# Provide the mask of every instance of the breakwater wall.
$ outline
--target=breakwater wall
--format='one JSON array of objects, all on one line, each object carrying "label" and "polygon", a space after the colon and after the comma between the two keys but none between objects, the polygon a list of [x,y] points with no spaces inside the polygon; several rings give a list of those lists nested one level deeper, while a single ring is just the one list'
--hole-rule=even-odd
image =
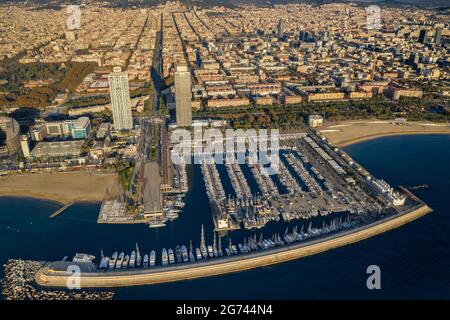
[{"label": "breakwater wall", "polygon": [[[119,287],[154,284],[206,277],[247,270],[297,259],[354,243],[380,234],[404,225],[429,213],[433,210],[424,204],[410,211],[385,218],[376,222],[315,240],[293,245],[281,247],[271,250],[258,252],[251,254],[207,260],[196,263],[147,269],[136,269],[131,271],[91,272],[81,273],[80,286],[84,288]],[[40,286],[65,287],[70,275],[62,271],[56,271],[46,265],[36,273],[35,280]]]}]

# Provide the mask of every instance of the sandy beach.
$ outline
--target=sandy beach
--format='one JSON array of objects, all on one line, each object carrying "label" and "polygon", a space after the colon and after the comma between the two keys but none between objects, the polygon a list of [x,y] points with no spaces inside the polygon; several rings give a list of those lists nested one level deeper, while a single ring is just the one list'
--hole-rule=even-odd
[{"label": "sandy beach", "polygon": [[409,122],[401,125],[395,124],[391,121],[373,120],[374,121],[368,120],[364,121],[347,121],[330,124],[328,126],[324,127],[319,130],[322,135],[328,138],[330,142],[340,147],[346,146],[352,144],[385,136],[421,134],[450,134],[450,128],[449,124],[443,123],[415,122]]},{"label": "sandy beach", "polygon": [[16,175],[0,177],[0,196],[12,196],[31,197],[56,201],[62,204],[66,204],[75,201],[100,201],[106,197],[110,198],[119,194],[120,188],[116,174],[100,174],[84,172],[69,172],[65,173],[50,173],[30,174]]}]

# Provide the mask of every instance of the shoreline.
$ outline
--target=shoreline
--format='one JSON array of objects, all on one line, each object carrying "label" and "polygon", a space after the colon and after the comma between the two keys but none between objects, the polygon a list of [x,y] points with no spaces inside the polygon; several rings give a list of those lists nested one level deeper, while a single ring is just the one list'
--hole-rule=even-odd
[{"label": "shoreline", "polygon": [[120,191],[117,174],[92,173],[81,171],[79,172],[65,172],[49,173],[23,174],[0,177],[0,197],[12,197],[21,198],[21,197],[52,201],[62,205],[66,205],[72,202],[101,202],[106,197],[115,197]]},{"label": "shoreline", "polygon": [[450,125],[446,123],[418,122],[407,122],[403,124],[398,124],[391,120],[382,121],[380,120],[366,120],[364,121],[345,121],[333,123],[317,129],[320,134],[328,139],[328,141],[338,147],[345,147],[350,145],[380,138],[392,136],[413,135],[450,135]]},{"label": "shoreline", "polygon": [[42,193],[36,192],[35,194],[21,195],[17,195],[14,191],[9,194],[6,192],[1,192],[0,194],[0,198],[5,198],[26,199],[30,199],[40,201],[44,201],[51,202],[57,204],[61,206],[64,206],[72,202],[79,203],[88,203],[99,204],[103,201],[101,200],[96,200],[79,198],[71,200],[63,200],[60,198],[55,196],[49,195],[44,195],[44,193]]},{"label": "shoreline", "polygon": [[371,135],[363,136],[346,140],[343,141],[335,144],[338,147],[346,147],[351,145],[373,140],[380,138],[397,136],[420,135],[450,135],[450,131],[444,130],[441,132],[437,131],[433,132],[418,131],[404,132],[388,132],[375,134]]},{"label": "shoreline", "polygon": [[29,199],[52,202],[62,206],[64,206],[72,202],[79,203],[77,202],[93,203],[97,203],[101,204],[102,200],[96,200],[79,198],[75,199],[63,199],[60,197],[54,196],[50,194],[46,194],[43,192],[36,192],[32,194],[22,195],[17,195],[17,193],[11,192],[12,193],[4,192],[0,192],[0,198],[6,198],[25,199]]},{"label": "shoreline", "polygon": [[[355,229],[321,239],[314,240],[309,243],[302,244],[279,250],[269,251],[261,255],[247,256],[237,256],[233,258],[225,258],[216,262],[209,262],[190,265],[169,267],[165,270],[162,268],[141,272],[132,273],[128,272],[112,272],[108,274],[104,272],[86,273],[80,275],[80,288],[100,288],[123,287],[155,284],[201,278],[239,272],[286,262],[313,255],[364,240],[402,226],[432,212],[431,208],[426,205],[422,205],[410,211],[395,215]],[[42,287],[64,287],[71,276],[64,271],[56,271],[50,268],[47,262],[35,275],[35,282]]]}]

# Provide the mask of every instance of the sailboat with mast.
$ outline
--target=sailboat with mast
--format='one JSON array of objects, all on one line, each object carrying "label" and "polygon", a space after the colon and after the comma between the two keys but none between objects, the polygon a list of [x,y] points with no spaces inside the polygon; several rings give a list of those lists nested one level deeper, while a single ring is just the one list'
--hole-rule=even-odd
[{"label": "sailboat with mast", "polygon": [[205,260],[208,256],[208,253],[207,248],[205,242],[205,240],[204,227],[202,223],[201,230],[201,234],[200,249],[203,257]]},{"label": "sailboat with mast", "polygon": [[222,247],[221,242],[221,238],[219,234],[218,239],[218,254],[221,258],[223,255]]},{"label": "sailboat with mast", "polygon": [[99,268],[102,269],[107,269],[109,265],[109,260],[110,260],[109,258],[104,256],[103,251],[102,249],[101,252],[101,261],[99,265]]},{"label": "sailboat with mast", "polygon": [[214,236],[213,243],[213,253],[214,257],[218,257],[218,253],[216,239],[216,234],[214,231],[213,238]]},{"label": "sailboat with mast", "polygon": [[136,266],[139,267],[141,266],[141,256],[139,250],[138,244],[136,242]]}]

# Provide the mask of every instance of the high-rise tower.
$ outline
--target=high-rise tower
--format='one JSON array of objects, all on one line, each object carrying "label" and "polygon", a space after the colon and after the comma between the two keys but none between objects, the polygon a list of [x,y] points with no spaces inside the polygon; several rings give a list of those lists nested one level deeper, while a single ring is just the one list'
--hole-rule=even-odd
[{"label": "high-rise tower", "polygon": [[420,30],[420,31],[418,39],[418,42],[422,44],[425,44],[427,40],[427,31],[424,29]]},{"label": "high-rise tower", "polygon": [[280,18],[277,29],[278,37],[278,38],[282,38],[284,34],[284,21],[281,19]]},{"label": "high-rise tower", "polygon": [[113,72],[108,75],[109,84],[113,117],[113,125],[116,130],[128,130],[133,128],[133,124],[131,108],[131,103],[129,90],[128,77],[127,72],[122,72],[120,67],[114,67]]},{"label": "high-rise tower", "polygon": [[440,44],[441,40],[442,32],[442,28],[438,27],[435,31],[434,39],[434,43],[436,44]]},{"label": "high-rise tower", "polygon": [[191,81],[191,76],[190,72],[186,66],[178,66],[175,75],[175,91],[176,113],[176,122],[177,126],[182,127],[192,126],[192,111],[191,100],[192,96]]}]

